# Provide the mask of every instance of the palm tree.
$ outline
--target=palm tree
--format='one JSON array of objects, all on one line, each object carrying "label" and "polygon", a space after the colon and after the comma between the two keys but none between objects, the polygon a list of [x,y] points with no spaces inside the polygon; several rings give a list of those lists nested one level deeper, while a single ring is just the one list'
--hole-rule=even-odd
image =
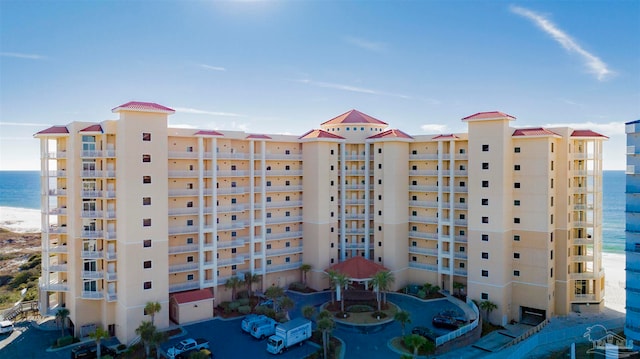
[{"label": "palm tree", "polygon": [[245,282],[247,286],[249,297],[252,297],[253,293],[253,289],[252,287],[253,283],[259,283],[261,279],[261,275],[258,274],[248,273],[245,276]]},{"label": "palm tree", "polygon": [[329,286],[331,291],[332,305],[335,303],[334,295],[335,289],[335,282],[338,274],[336,271],[330,270],[326,272],[326,274],[329,280]]},{"label": "palm tree", "polygon": [[417,358],[420,347],[421,347],[427,343],[427,339],[419,335],[415,334],[412,334],[404,338],[405,345],[413,349],[413,359]]},{"label": "palm tree", "polygon": [[56,316],[56,320],[60,322],[61,328],[61,336],[65,336],[66,322],[66,320],[70,314],[70,313],[69,309],[65,308],[60,308],[56,313],[55,318]]},{"label": "palm tree", "polygon": [[319,313],[317,320],[317,329],[322,332],[323,348],[324,354],[323,358],[327,358],[328,345],[330,334],[333,329],[335,325],[330,312],[324,310]]},{"label": "palm tree", "polygon": [[426,294],[430,294],[432,290],[432,286],[433,287],[430,283],[426,283],[423,285],[423,289]]},{"label": "palm tree", "polygon": [[147,302],[144,309],[144,312],[151,317],[151,323],[154,325],[155,314],[160,312],[161,310],[161,304],[158,302]]},{"label": "palm tree", "polygon": [[402,330],[402,336],[405,336],[405,327],[407,323],[411,323],[410,314],[409,312],[405,311],[399,311],[395,313],[394,319],[400,323]]},{"label": "palm tree", "polygon": [[284,289],[280,287],[275,286],[271,286],[265,291],[265,295],[267,298],[272,300],[272,307],[275,312],[276,309],[276,303],[278,299],[284,296]]},{"label": "palm tree", "polygon": [[302,314],[305,318],[310,320],[315,314],[316,313],[316,309],[314,306],[310,305],[305,305],[307,306],[302,307]]},{"label": "palm tree", "polygon": [[155,331],[151,337],[149,342],[150,346],[154,347],[156,351],[156,359],[160,359],[160,345],[165,342],[168,338],[168,334],[167,332]]},{"label": "palm tree", "polygon": [[300,267],[301,272],[302,276],[302,282],[306,287],[307,279],[307,274],[312,268],[313,267],[309,264],[302,264]]},{"label": "palm tree", "polygon": [[498,308],[496,304],[490,301],[486,300],[480,303],[480,309],[484,310],[486,314],[485,319],[489,322],[490,322],[489,318],[492,311]]},{"label": "palm tree", "polygon": [[395,281],[395,279],[392,273],[388,271],[378,271],[373,277],[371,281],[375,291],[376,291],[376,297],[378,304],[378,311],[381,311],[381,292],[384,293],[384,301],[386,305],[386,291],[390,289],[391,284]]},{"label": "palm tree", "polygon": [[341,273],[337,273],[334,281],[337,293],[340,298],[338,298],[341,302],[341,312],[344,312],[344,306],[345,298],[343,291],[346,290],[347,286],[349,282],[349,277],[345,274]]},{"label": "palm tree", "polygon": [[153,339],[153,337],[156,331],[156,327],[152,323],[147,321],[143,321],[140,326],[136,328],[135,333],[140,336],[142,342],[145,348],[145,352],[147,359],[150,354],[150,345]]},{"label": "palm tree", "polygon": [[454,293],[457,289],[457,295],[460,295],[462,290],[465,286],[463,283],[457,282],[453,282],[453,285]]},{"label": "palm tree", "polygon": [[101,340],[104,339],[109,338],[109,333],[101,327],[97,327],[95,331],[89,334],[89,337],[95,341],[97,346],[97,359],[101,359]]},{"label": "palm tree", "polygon": [[236,289],[244,284],[243,280],[236,276],[231,276],[224,285],[226,289],[231,288],[232,290],[232,300],[236,300]]},{"label": "palm tree", "polygon": [[295,302],[290,298],[285,296],[280,300],[279,305],[280,309],[284,312],[287,319],[288,320],[290,320],[289,313],[287,312],[295,306]]}]

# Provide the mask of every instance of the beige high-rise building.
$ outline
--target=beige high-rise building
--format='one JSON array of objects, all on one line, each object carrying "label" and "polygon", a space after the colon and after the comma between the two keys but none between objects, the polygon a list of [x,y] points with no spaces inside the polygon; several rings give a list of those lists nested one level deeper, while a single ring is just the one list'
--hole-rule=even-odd
[{"label": "beige high-rise building", "polygon": [[606,137],[591,131],[566,128],[512,128],[513,117],[496,111],[467,116],[468,133],[411,136],[355,109],[332,119],[301,136],[252,134],[236,131],[193,130],[167,127],[167,118],[174,110],[154,103],[131,102],[112,109],[120,118],[99,123],[76,122],[40,131],[42,175],[43,268],[41,282],[41,310],[51,312],[62,305],[69,309],[75,333],[82,336],[101,325],[125,343],[135,338],[135,328],[150,317],[143,312],[146,302],[158,301],[163,310],[154,317],[157,326],[213,317],[213,305],[230,299],[232,292],[223,286],[231,276],[262,275],[254,289],[263,290],[273,285],[284,287],[301,279],[300,264],[311,264],[308,283],[318,290],[329,286],[323,271],[333,264],[358,255],[388,267],[395,275],[394,290],[410,283],[431,283],[453,293],[456,282],[464,285],[463,292],[474,299],[491,301],[498,306],[491,314],[493,322],[527,321],[603,306],[604,278],[601,261],[602,143]]}]

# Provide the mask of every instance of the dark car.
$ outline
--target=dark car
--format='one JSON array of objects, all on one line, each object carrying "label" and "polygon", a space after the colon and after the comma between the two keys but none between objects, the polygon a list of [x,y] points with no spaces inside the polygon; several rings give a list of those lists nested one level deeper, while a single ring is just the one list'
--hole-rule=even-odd
[{"label": "dark car", "polygon": [[437,328],[456,329],[460,328],[459,327],[458,322],[455,318],[446,316],[438,315],[437,315],[433,317],[432,322],[433,326]]},{"label": "dark car", "polygon": [[[71,354],[71,359],[90,359],[97,358],[97,345],[94,343],[88,344],[79,346],[72,349]],[[102,344],[101,345],[101,356],[109,355],[113,357],[116,357],[116,352]]]},{"label": "dark car", "polygon": [[437,335],[429,328],[422,326],[417,326],[412,329],[412,334],[416,334],[434,342],[436,341]]}]

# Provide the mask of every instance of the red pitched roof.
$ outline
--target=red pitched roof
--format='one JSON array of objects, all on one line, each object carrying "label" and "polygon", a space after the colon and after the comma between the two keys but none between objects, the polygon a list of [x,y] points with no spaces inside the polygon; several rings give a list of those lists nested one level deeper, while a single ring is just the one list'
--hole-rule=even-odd
[{"label": "red pitched roof", "polygon": [[337,135],[331,133],[320,129],[313,129],[315,130],[311,130],[299,137],[299,139],[318,138],[339,139],[344,139],[344,137]]},{"label": "red pitched roof", "polygon": [[362,123],[387,125],[388,124],[370,116],[360,112],[354,109],[321,124],[322,125],[348,124]]},{"label": "red pitched roof", "polygon": [[391,129],[368,137],[368,139],[387,138],[400,138],[413,139],[413,137],[407,134],[400,130],[396,129]]},{"label": "red pitched roof", "polygon": [[502,119],[506,118],[515,119],[515,117],[502,112],[496,111],[491,111],[489,112],[480,112],[466,117],[462,119],[463,121],[468,120],[493,119]]},{"label": "red pitched roof", "polygon": [[171,295],[178,304],[182,304],[206,300],[213,300],[214,296],[212,290],[208,288],[204,289],[194,290],[176,293]]},{"label": "red pitched roof", "polygon": [[79,132],[98,132],[102,133],[103,131],[101,125],[97,124],[93,125],[92,125],[80,130]]},{"label": "red pitched roof", "polygon": [[449,139],[453,138],[458,139],[459,137],[453,134],[442,134],[431,138],[435,140],[440,139]]},{"label": "red pitched roof", "polygon": [[554,132],[541,127],[537,127],[539,128],[528,128],[516,129],[512,135],[513,136],[558,136],[558,134]]},{"label": "red pitched roof", "polygon": [[68,134],[69,132],[66,126],[53,126],[51,127],[41,131],[37,132],[36,135],[45,134]]},{"label": "red pitched roof", "polygon": [[272,139],[272,138],[266,135],[256,134],[252,134],[246,137],[248,139]]},{"label": "red pitched roof", "polygon": [[197,132],[196,131],[195,135],[212,136],[225,136],[221,133],[213,130],[201,130]]},{"label": "red pitched roof", "polygon": [[383,266],[365,258],[360,256],[356,256],[336,264],[326,269],[326,271],[332,270],[346,275],[352,279],[365,279],[372,278],[378,271],[388,271],[388,269]]},{"label": "red pitched roof", "polygon": [[171,114],[175,113],[175,110],[155,103],[131,101],[112,109],[112,112],[118,112],[122,110],[132,111],[147,112],[155,112]]},{"label": "red pitched roof", "polygon": [[598,137],[609,138],[609,137],[598,133],[591,130],[574,130],[572,134],[571,133],[571,137]]}]

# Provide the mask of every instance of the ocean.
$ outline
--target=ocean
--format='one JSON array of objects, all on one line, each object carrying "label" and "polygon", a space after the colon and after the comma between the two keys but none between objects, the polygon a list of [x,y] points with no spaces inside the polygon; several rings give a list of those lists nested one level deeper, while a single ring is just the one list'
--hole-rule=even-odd
[{"label": "ocean", "polygon": [[[40,231],[40,177],[38,171],[0,171],[0,227],[22,232]],[[603,180],[603,251],[611,253],[624,253],[625,241],[625,218],[624,214],[625,206],[625,171],[604,171]]]}]

